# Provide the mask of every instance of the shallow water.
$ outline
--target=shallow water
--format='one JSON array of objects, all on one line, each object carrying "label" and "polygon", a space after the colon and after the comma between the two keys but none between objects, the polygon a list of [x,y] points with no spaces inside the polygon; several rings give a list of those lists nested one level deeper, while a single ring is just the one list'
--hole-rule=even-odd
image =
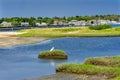
[{"label": "shallow water", "polygon": [[[27,78],[31,78],[38,77],[46,75],[53,74],[55,73],[55,66],[61,63],[72,63],[70,62],[82,63],[86,58],[91,57],[111,56],[119,55],[120,51],[120,37],[100,37],[98,38],[60,38],[52,40],[49,40],[42,42],[34,44],[20,46],[16,46],[8,48],[0,48],[0,80],[21,80]],[[43,51],[46,50],[50,50],[51,46],[52,48],[54,45],[55,49],[61,49],[65,51],[68,55],[69,56],[68,60],[43,60],[37,58],[38,54]]]}]

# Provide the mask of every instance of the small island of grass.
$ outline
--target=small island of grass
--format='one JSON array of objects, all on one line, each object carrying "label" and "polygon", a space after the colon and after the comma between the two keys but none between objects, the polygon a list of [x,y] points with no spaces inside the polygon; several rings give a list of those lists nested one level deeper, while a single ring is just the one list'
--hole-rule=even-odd
[{"label": "small island of grass", "polygon": [[45,59],[67,59],[67,55],[64,51],[60,50],[54,50],[50,51],[46,51],[42,52],[38,55],[38,58]]},{"label": "small island of grass", "polygon": [[95,58],[90,58],[86,60],[85,61],[83,64],[69,63],[71,64],[62,64],[58,66],[57,65],[56,72],[71,73],[83,75],[83,74],[88,75],[104,76],[108,77],[107,78],[107,80],[120,80],[120,56],[116,56],[114,57],[109,57]]}]

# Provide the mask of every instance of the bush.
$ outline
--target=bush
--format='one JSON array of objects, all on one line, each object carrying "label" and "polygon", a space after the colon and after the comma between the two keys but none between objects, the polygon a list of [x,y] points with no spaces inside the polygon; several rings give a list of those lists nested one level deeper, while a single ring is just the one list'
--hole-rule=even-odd
[{"label": "bush", "polygon": [[92,26],[89,27],[89,29],[94,30],[100,30],[104,29],[113,28],[109,25],[105,25],[107,24],[104,25]]},{"label": "bush", "polygon": [[53,59],[67,59],[67,55],[64,51],[60,50],[54,50],[52,51],[47,51],[41,52],[38,56],[38,58],[42,58],[45,59],[43,58],[47,59],[46,58],[50,59],[48,58]]}]

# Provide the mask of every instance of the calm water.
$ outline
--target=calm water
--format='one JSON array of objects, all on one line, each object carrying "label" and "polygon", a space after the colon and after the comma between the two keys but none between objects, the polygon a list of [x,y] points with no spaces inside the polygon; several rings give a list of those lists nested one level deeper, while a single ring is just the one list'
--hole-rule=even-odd
[{"label": "calm water", "polygon": [[[55,72],[55,66],[61,63],[67,63],[71,62],[82,63],[84,59],[85,59],[89,57],[95,57],[106,56],[110,56],[119,55],[120,53],[120,37],[109,37],[107,38],[105,37],[101,38],[63,38],[51,40],[46,41],[35,44],[19,46],[17,46],[9,48],[0,48],[0,80],[21,80],[27,78],[31,78],[38,77],[50,74],[54,74]],[[50,50],[49,49],[54,46],[56,50],[57,49],[60,49],[65,50],[69,57],[68,60],[41,60],[37,58],[39,52],[46,50]]]},{"label": "calm water", "polygon": [[116,27],[120,27],[120,24],[110,24],[110,27],[111,25],[114,29]]}]

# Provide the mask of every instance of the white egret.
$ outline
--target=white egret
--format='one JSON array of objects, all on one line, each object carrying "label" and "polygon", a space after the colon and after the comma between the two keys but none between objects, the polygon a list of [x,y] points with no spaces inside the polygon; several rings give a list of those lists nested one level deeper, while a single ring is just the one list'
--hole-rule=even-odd
[{"label": "white egret", "polygon": [[50,52],[54,50],[54,48],[53,46],[50,50]]}]

